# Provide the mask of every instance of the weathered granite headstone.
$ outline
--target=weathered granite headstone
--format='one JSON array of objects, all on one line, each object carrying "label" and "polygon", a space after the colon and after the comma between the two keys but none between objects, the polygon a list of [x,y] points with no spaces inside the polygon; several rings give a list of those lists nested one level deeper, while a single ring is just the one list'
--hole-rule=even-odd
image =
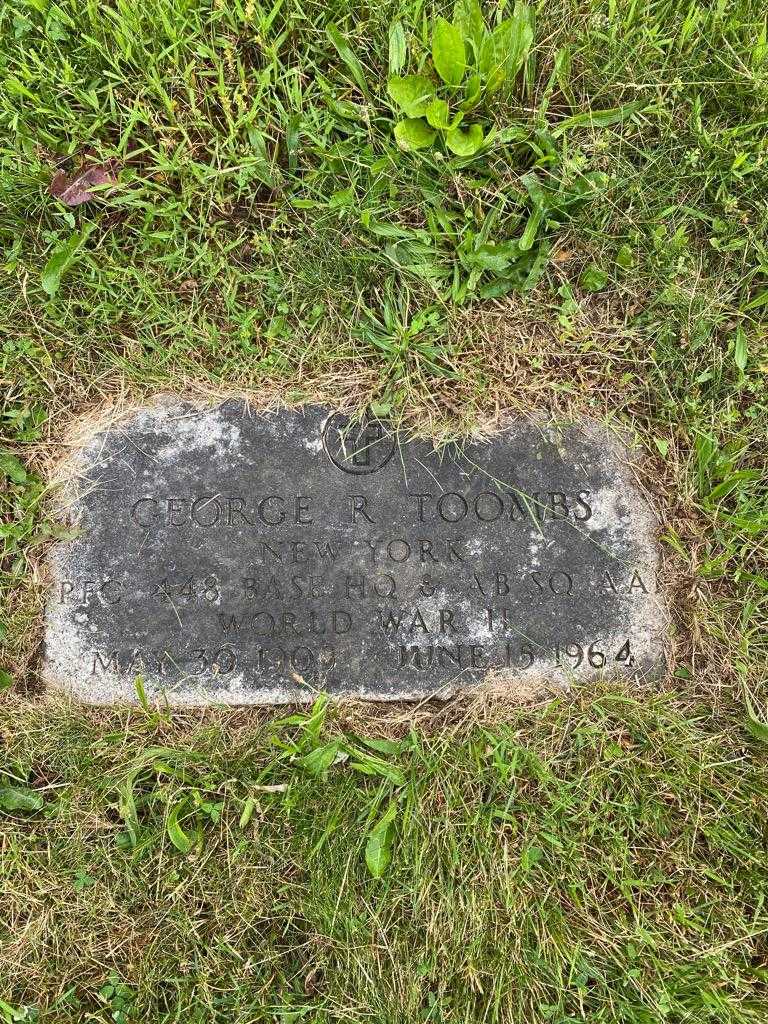
[{"label": "weathered granite headstone", "polygon": [[642,676],[660,672],[667,616],[656,582],[658,563],[654,520],[632,477],[627,448],[594,422],[557,428],[532,420],[512,420],[459,446],[404,439],[377,420],[352,424],[345,416],[316,407],[259,415],[235,400],[214,408],[167,402],[144,408],[95,433],[68,463],[67,507],[78,533],[53,551],[43,673],[48,684],[95,703],[135,700],[138,675],[151,697],[163,693],[172,704],[273,703],[312,699],[316,691],[386,700],[448,694],[483,682],[513,693],[545,681],[561,685],[607,673]]}]

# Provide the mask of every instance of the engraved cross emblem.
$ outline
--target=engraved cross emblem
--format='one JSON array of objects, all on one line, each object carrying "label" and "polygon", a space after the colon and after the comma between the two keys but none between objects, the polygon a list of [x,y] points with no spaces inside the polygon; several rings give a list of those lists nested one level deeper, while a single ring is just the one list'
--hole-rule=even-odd
[{"label": "engraved cross emblem", "polygon": [[376,420],[370,420],[362,424],[351,424],[346,416],[338,414],[327,420],[323,433],[324,446],[327,454],[333,464],[342,471],[353,475],[370,474],[383,468],[390,460],[394,452],[396,441],[393,433],[387,431],[384,424]]}]

